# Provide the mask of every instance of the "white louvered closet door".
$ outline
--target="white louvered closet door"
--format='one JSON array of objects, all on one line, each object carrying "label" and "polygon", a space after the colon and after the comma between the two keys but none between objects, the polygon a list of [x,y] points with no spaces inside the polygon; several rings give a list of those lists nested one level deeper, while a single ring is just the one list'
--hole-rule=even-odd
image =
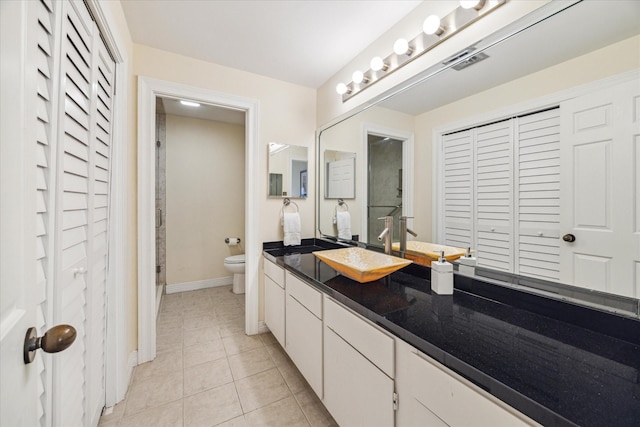
[{"label": "white louvered closet door", "polygon": [[473,174],[473,130],[468,130],[461,132],[445,135],[443,139],[444,174],[443,184],[444,188],[444,241],[446,245],[465,248],[473,245],[474,228],[473,207],[474,196]]},{"label": "white louvered closet door", "polygon": [[63,353],[64,357],[55,358],[53,385],[54,394],[53,405],[54,424],[63,426],[90,425],[97,419],[104,403],[105,288],[106,282],[110,134],[111,123],[111,98],[114,67],[85,5],[80,2],[65,2],[63,7],[60,78],[56,194],[56,281],[54,293],[54,306],[56,323],[68,323],[76,328],[78,335],[74,344]]},{"label": "white louvered closet door", "polygon": [[515,157],[516,178],[515,187],[517,235],[516,244],[516,273],[548,280],[560,280],[560,117],[559,108],[516,118],[516,147],[518,151]]},{"label": "white louvered closet door", "polygon": [[512,121],[509,120],[475,128],[475,185],[476,253],[478,265],[485,267],[512,272],[514,267],[513,258],[513,185],[512,158],[513,130]]}]

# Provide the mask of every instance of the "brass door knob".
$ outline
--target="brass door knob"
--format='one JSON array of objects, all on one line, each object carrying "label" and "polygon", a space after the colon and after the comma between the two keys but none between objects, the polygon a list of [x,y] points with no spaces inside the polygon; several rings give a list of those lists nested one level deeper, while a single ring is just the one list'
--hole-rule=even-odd
[{"label": "brass door knob", "polygon": [[576,239],[576,237],[572,234],[566,234],[561,238],[566,242],[574,242]]},{"label": "brass door knob", "polygon": [[25,336],[23,355],[25,364],[29,364],[34,360],[36,351],[40,348],[47,353],[56,353],[66,349],[76,340],[77,332],[73,326],[62,324],[51,328],[41,337],[37,337],[37,332],[35,327],[29,328]]}]

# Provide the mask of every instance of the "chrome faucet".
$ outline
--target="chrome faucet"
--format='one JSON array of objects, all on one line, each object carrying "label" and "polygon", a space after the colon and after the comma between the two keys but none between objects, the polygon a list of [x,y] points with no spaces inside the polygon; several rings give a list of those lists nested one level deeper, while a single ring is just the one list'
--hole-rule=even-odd
[{"label": "chrome faucet", "polygon": [[406,253],[407,239],[407,233],[411,234],[412,236],[417,237],[417,233],[407,227],[407,219],[412,217],[401,216],[399,220],[400,246],[400,257],[404,257]]},{"label": "chrome faucet", "polygon": [[393,216],[386,216],[377,219],[384,220],[384,224],[385,228],[377,238],[380,241],[385,240],[384,246],[386,254],[391,254],[392,249],[393,235]]}]

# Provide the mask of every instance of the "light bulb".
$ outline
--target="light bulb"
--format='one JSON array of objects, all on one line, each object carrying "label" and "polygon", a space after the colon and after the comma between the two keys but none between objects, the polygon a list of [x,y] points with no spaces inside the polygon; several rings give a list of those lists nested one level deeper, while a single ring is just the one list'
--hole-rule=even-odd
[{"label": "light bulb", "polygon": [[384,69],[386,69],[386,65],[381,57],[377,56],[371,59],[370,66],[373,71],[378,71]]},{"label": "light bulb", "polygon": [[339,83],[336,87],[336,92],[340,95],[347,93],[348,89],[348,87],[343,83]]},{"label": "light bulb", "polygon": [[485,0],[460,0],[460,6],[464,9],[470,9],[474,8],[478,10],[482,8],[484,6]]},{"label": "light bulb", "polygon": [[424,33],[430,35],[435,34],[439,35],[445,30],[441,26],[441,22],[440,18],[436,15],[429,15],[425,20],[423,25],[423,29]]},{"label": "light bulb", "polygon": [[364,75],[362,71],[356,70],[352,75],[352,79],[354,83],[359,84],[363,82],[364,80]]},{"label": "light bulb", "polygon": [[399,38],[394,44],[394,51],[397,55],[410,54],[410,50],[409,45],[407,40],[403,38]]}]

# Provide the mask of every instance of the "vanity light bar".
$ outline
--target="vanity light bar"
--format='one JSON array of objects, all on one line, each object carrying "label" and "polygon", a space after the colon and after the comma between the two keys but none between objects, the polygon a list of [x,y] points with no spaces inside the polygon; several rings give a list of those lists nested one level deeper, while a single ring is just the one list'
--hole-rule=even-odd
[{"label": "vanity light bar", "polygon": [[343,103],[358,93],[417,58],[481,18],[504,4],[508,0],[482,0],[475,2],[460,2],[461,5],[437,22],[437,16],[432,15],[427,18],[429,26],[425,22],[425,30],[411,40],[400,39],[396,41],[393,52],[385,58],[375,57],[370,63],[371,68],[365,72],[357,71],[352,77],[353,81],[347,84],[340,82],[336,88],[337,93],[342,96]]}]

